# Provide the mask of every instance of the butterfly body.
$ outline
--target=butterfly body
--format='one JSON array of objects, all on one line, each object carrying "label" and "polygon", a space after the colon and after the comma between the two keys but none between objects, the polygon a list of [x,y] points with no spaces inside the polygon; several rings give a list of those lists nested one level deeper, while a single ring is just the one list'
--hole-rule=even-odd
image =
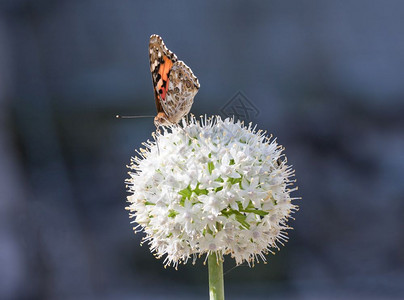
[{"label": "butterfly body", "polygon": [[183,117],[188,114],[192,106],[194,98],[200,87],[199,82],[197,78],[189,67],[183,62],[178,60],[175,54],[166,47],[161,37],[157,35],[150,36],[149,48],[150,70],[151,71],[157,112],[154,122],[156,126],[177,124]]}]

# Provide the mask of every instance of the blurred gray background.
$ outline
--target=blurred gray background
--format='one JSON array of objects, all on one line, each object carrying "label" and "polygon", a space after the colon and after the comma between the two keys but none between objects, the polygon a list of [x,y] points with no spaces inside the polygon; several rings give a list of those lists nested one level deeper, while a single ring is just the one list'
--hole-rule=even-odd
[{"label": "blurred gray background", "polygon": [[196,265],[180,266],[179,270],[164,269],[162,261],[154,259],[146,245],[140,247],[141,234],[133,235],[125,205],[125,181],[129,159],[154,130],[153,119],[115,120],[115,114],[155,114],[155,107],[148,58],[148,37],[154,33],[161,35],[167,46],[191,67],[202,84],[192,109],[193,114],[223,114],[223,109],[240,91],[259,112],[246,117],[277,137],[279,143],[285,146],[289,162],[296,170],[300,210],[290,224],[296,229],[289,232],[290,241],[277,255],[268,257],[268,264],[259,264],[254,268],[236,267],[229,257],[225,262],[225,286],[228,299],[403,299],[404,293],[404,1],[394,1],[206,1],[193,4],[186,1],[28,0],[2,0],[0,6],[0,299],[207,299],[207,270],[200,260]]}]

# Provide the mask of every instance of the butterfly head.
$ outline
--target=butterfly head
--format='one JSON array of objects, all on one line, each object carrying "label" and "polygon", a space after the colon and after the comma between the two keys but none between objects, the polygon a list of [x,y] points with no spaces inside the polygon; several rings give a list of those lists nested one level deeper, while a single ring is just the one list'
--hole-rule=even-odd
[{"label": "butterfly head", "polygon": [[167,115],[163,112],[159,112],[155,118],[154,119],[154,123],[157,128],[160,126],[167,126],[172,124],[168,119]]}]

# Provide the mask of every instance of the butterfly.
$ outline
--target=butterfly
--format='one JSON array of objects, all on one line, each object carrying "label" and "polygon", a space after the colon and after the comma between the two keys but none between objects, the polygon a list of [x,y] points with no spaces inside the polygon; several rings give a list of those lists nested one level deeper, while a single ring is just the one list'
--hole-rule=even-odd
[{"label": "butterfly", "polygon": [[166,47],[161,37],[155,34],[150,37],[149,46],[149,51],[150,69],[152,78],[157,114],[154,119],[154,123],[157,128],[162,125],[168,125],[177,124],[184,116],[188,114],[192,106],[194,98],[200,87],[199,81],[192,71],[184,62],[177,59],[177,56]]}]

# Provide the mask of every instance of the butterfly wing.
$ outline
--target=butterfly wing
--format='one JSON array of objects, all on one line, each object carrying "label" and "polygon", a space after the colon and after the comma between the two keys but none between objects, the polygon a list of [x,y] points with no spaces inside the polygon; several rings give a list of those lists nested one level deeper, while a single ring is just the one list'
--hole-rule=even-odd
[{"label": "butterfly wing", "polygon": [[155,34],[150,37],[149,44],[149,52],[150,70],[151,72],[157,112],[159,113],[164,111],[161,103],[166,100],[169,77],[170,71],[173,65],[177,60],[176,55],[169,50],[165,45],[161,37]]},{"label": "butterfly wing", "polygon": [[168,82],[168,87],[165,99],[160,103],[170,122],[175,124],[179,122],[183,116],[188,114],[192,106],[194,98],[200,87],[199,81],[190,68],[182,61],[175,61],[173,64],[169,73]]}]

